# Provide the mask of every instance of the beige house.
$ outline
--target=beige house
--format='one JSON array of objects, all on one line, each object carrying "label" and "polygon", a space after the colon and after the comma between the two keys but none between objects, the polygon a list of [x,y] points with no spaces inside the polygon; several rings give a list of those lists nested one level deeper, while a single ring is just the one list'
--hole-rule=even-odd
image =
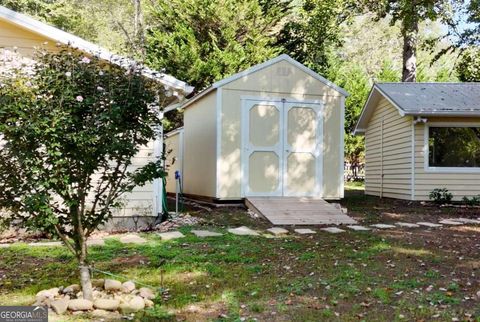
[{"label": "beige house", "polygon": [[[215,83],[209,88],[184,103],[184,128],[168,135],[166,142],[167,150],[173,150],[168,159],[177,159],[169,173],[172,177],[174,170],[183,169],[183,190],[186,195],[220,201],[237,200],[251,196],[304,196],[331,199],[343,198],[344,132],[344,105],[347,92],[286,55],[285,54]],[[175,192],[174,178],[169,177],[168,192]]]},{"label": "beige house", "polygon": [[[88,55],[95,55],[106,61],[120,65],[136,63],[128,59],[116,55],[103,48],[85,40],[24,15],[0,6],[0,71],[27,62],[31,61],[36,47],[40,47],[54,51],[58,50],[57,44],[68,45]],[[116,211],[115,217],[129,216],[156,217],[162,210],[162,184],[160,179],[141,187],[135,188],[133,192],[123,197],[124,207]],[[178,103],[186,96],[193,91],[192,87],[181,81],[171,76],[151,70],[145,69],[145,76],[154,79],[164,86],[165,93],[161,93],[166,105]],[[161,136],[154,142],[150,142],[147,146],[143,147],[133,161],[133,167],[139,167],[144,165],[152,159],[161,155],[163,146]]]},{"label": "beige house", "polygon": [[378,196],[412,200],[428,200],[430,192],[436,188],[447,188],[453,195],[455,200],[480,194],[480,83],[380,83],[373,86],[356,127],[355,133],[365,135],[366,161],[366,176],[365,188],[366,194]]}]

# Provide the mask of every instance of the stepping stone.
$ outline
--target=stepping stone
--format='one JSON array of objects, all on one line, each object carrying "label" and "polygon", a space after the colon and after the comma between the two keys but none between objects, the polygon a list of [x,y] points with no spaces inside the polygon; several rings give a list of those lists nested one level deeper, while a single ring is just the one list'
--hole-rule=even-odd
[{"label": "stepping stone", "polygon": [[371,230],[370,228],[359,225],[351,225],[346,227],[348,228],[355,231],[367,231]]},{"label": "stepping stone", "polygon": [[210,231],[206,230],[193,230],[191,231],[195,236],[200,237],[218,237],[223,235],[220,233]]},{"label": "stepping stone", "polygon": [[321,230],[331,233],[335,234],[345,232],[345,230],[340,229],[336,227],[328,227],[326,228],[321,228]]},{"label": "stepping stone", "polygon": [[185,237],[185,235],[178,231],[173,231],[169,232],[159,233],[158,234],[162,240],[170,240],[174,239],[181,238]]},{"label": "stepping stone", "polygon": [[103,239],[99,238],[94,238],[96,239],[91,239],[87,240],[87,246],[103,246],[105,245],[105,241]]},{"label": "stepping stone", "polygon": [[130,235],[127,235],[120,237],[120,242],[124,244],[143,244],[147,242],[147,240],[137,235],[133,234],[128,234]]},{"label": "stepping stone", "polygon": [[420,227],[420,225],[412,223],[398,222],[394,224],[401,227],[412,228],[416,228]]},{"label": "stepping stone", "polygon": [[52,246],[56,247],[64,245],[61,243],[63,242],[57,241],[53,242],[40,242],[30,243],[27,245],[36,247],[39,246]]},{"label": "stepping stone", "polygon": [[396,228],[396,226],[387,224],[374,224],[369,226],[381,229],[387,229]]},{"label": "stepping stone", "polygon": [[283,228],[279,227],[273,227],[266,230],[276,236],[288,234],[289,231]]},{"label": "stepping stone", "polygon": [[310,229],[295,229],[294,231],[299,234],[303,235],[304,234],[314,234],[317,232]]},{"label": "stepping stone", "polygon": [[232,233],[232,234],[244,236],[247,235],[254,236],[258,236],[259,234],[255,231],[245,226],[240,226],[242,227],[228,229],[228,232]]},{"label": "stepping stone", "polygon": [[450,225],[454,226],[459,225],[463,225],[464,223],[457,221],[450,220],[446,219],[447,220],[442,220],[438,222],[441,224],[446,225]]},{"label": "stepping stone", "polygon": [[441,224],[437,224],[429,222],[417,222],[417,224],[423,226],[431,228],[435,228],[442,227],[442,225]]},{"label": "stepping stone", "polygon": [[471,219],[465,218],[456,218],[454,219],[447,219],[450,220],[457,221],[468,224],[480,224],[480,220]]}]

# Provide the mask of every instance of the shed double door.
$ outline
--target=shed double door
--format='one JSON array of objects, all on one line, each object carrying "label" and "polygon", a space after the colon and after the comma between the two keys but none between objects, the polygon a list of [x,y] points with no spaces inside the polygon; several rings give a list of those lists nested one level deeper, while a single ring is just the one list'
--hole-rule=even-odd
[{"label": "shed double door", "polygon": [[322,174],[322,162],[323,158],[321,152],[323,137],[322,105],[317,103],[299,102],[290,102],[286,100],[261,100],[249,99],[243,101],[243,149],[242,153],[243,173],[243,190],[245,196],[321,196]]}]

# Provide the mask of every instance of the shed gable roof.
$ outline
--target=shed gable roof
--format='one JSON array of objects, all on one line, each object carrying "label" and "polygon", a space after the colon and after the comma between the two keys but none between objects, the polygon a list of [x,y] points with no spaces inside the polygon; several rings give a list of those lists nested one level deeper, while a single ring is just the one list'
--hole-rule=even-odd
[{"label": "shed gable roof", "polygon": [[[28,16],[14,11],[0,5],[0,19],[8,22],[21,28],[61,44],[70,46],[88,54],[93,55],[107,61],[120,65],[130,65],[135,63],[133,60],[117,55],[97,45],[72,34],[66,32],[34,19]],[[145,76],[156,80],[165,86],[182,92],[182,95],[187,95],[192,92],[194,88],[186,83],[177,79],[173,76],[158,72],[151,69],[145,68]]]},{"label": "shed gable roof", "polygon": [[360,134],[365,132],[369,120],[372,115],[377,104],[381,97],[387,99],[399,112],[401,116],[411,115],[412,116],[480,116],[480,83],[417,83],[406,82],[402,83],[378,83],[373,86],[369,96],[364,106],[360,117],[356,125],[355,134]]},{"label": "shed gable roof", "polygon": [[281,54],[283,55],[278,56],[263,63],[259,64],[214,83],[209,87],[192,98],[184,103],[182,106],[184,108],[190,105],[194,102],[200,99],[207,94],[225,85],[254,73],[262,70],[266,68],[282,61],[286,61],[312,77],[317,80],[323,83],[327,86],[333,89],[345,97],[349,96],[348,92],[343,89],[307,67],[292,58],[286,54]]}]

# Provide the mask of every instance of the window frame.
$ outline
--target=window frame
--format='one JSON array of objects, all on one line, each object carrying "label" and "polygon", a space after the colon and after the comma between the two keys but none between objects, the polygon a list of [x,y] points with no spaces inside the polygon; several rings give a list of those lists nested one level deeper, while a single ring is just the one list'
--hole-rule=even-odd
[{"label": "window frame", "polygon": [[430,127],[448,127],[459,128],[463,127],[467,128],[472,127],[480,127],[480,122],[427,122],[424,127],[424,145],[423,149],[424,159],[424,168],[425,172],[434,173],[480,173],[480,167],[431,167],[429,164],[429,157],[430,153],[429,144],[429,131]]}]

